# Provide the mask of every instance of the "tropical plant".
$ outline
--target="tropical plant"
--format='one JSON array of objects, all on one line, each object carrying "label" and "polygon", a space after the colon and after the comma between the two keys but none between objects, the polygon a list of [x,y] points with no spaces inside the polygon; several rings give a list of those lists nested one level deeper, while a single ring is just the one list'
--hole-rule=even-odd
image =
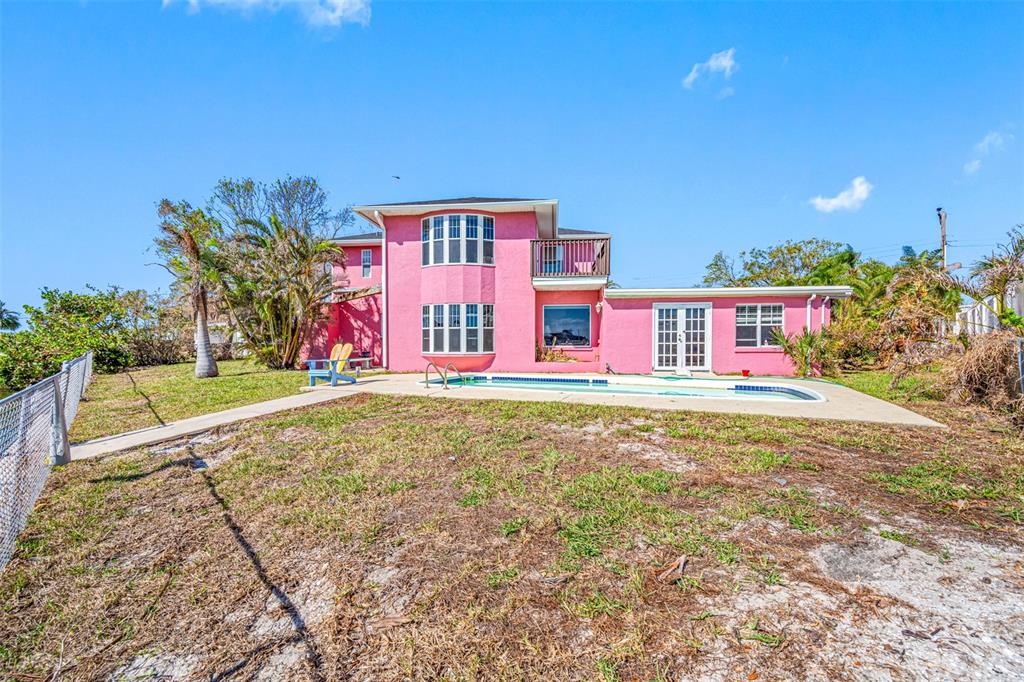
[{"label": "tropical plant", "polygon": [[835,347],[827,332],[804,329],[801,333],[787,335],[782,332],[781,328],[776,328],[773,333],[774,341],[793,362],[795,366],[797,374],[801,376],[833,376],[838,373],[838,359],[835,352]]},{"label": "tropical plant", "polygon": [[217,288],[232,320],[255,358],[271,368],[295,367],[307,336],[326,312],[323,303],[332,297],[332,282],[326,266],[344,256],[332,239],[355,220],[350,209],[331,211],[326,193],[314,177],[287,177],[267,184],[247,178],[221,180],[215,189],[208,210],[227,228],[217,260]]},{"label": "tropical plant", "polygon": [[272,214],[266,223],[251,219],[244,219],[218,255],[217,283],[225,304],[250,350],[259,361],[271,368],[291,368],[297,365],[304,340],[312,328],[325,315],[323,303],[331,297],[333,286],[327,265],[344,257],[341,249],[332,241],[315,235],[299,227],[287,225]]},{"label": "tropical plant", "polygon": [[5,307],[4,301],[0,301],[0,330],[7,331],[15,331],[20,325],[19,314]]},{"label": "tropical plant", "polygon": [[186,201],[173,202],[165,198],[158,203],[159,227],[161,233],[155,240],[158,252],[164,260],[164,265],[187,290],[195,324],[195,341],[196,355],[195,376],[200,379],[218,376],[218,368],[212,352],[208,327],[209,307],[209,285],[216,280],[218,238],[222,232],[220,223],[200,208],[194,208]]},{"label": "tropical plant", "polygon": [[929,286],[954,293],[958,303],[960,293],[992,312],[1002,327],[1012,330],[1017,336],[1024,336],[1024,319],[1005,304],[1011,286],[1020,286],[1024,279],[1024,225],[1019,225],[1008,232],[1008,243],[999,246],[989,255],[978,260],[972,267],[968,277],[956,275],[940,268],[925,268],[909,269],[905,270],[906,281],[919,288]]}]

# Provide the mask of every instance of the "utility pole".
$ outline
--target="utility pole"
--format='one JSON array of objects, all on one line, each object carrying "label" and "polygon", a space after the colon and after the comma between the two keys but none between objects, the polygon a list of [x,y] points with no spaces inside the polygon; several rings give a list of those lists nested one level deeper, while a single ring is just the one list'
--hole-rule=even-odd
[{"label": "utility pole", "polygon": [[940,206],[936,210],[940,225],[942,261],[943,272],[947,270],[947,214]]}]

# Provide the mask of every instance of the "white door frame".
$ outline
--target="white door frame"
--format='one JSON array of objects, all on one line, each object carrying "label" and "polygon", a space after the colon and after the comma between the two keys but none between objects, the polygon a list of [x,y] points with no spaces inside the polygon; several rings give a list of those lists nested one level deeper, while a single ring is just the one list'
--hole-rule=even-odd
[{"label": "white door frame", "polygon": [[[664,303],[654,303],[652,310],[652,370],[659,371],[673,370],[680,371],[711,371],[712,365],[712,302],[666,302]],[[684,310],[688,308],[705,309],[704,342],[704,355],[705,365],[698,367],[685,367],[685,355],[681,336],[683,332],[681,328],[685,323],[685,315],[677,315],[677,347],[677,366],[673,368],[659,368],[657,363],[658,327],[658,309],[671,309]]]}]

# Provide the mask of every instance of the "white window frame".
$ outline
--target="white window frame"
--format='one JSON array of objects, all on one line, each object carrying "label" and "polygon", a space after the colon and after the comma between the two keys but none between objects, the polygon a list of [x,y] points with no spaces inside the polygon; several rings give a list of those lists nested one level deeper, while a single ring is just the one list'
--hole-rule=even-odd
[{"label": "white window frame", "polygon": [[[740,349],[766,348],[779,349],[780,345],[773,343],[762,343],[762,327],[772,327],[776,326],[785,334],[785,305],[781,303],[745,303],[737,304],[734,310],[734,347]],[[740,326],[755,328],[755,345],[739,345],[736,333]],[[757,308],[756,321],[753,325],[748,324],[740,325],[738,321],[739,317],[739,310],[740,306]],[[779,307],[781,311],[778,325],[765,323],[763,309],[768,307]]]},{"label": "white window frame", "polygon": [[[485,327],[484,307],[489,305],[493,309],[494,303],[439,303],[421,304],[421,355],[449,355],[453,356],[494,354],[494,350],[484,351],[484,328],[493,330],[493,311],[491,317],[492,326]],[[471,327],[477,331],[477,351],[467,351],[467,331],[471,329],[466,311],[467,305],[477,305],[477,311],[476,315],[477,326]],[[450,330],[459,328],[459,351],[450,351]],[[443,327],[434,326],[435,314],[435,306],[443,306]],[[433,333],[437,330],[443,330],[442,350],[435,350],[434,344],[435,338]],[[429,350],[422,351],[422,331],[425,329],[429,330]],[[456,308],[460,327],[451,326],[453,308]],[[425,317],[422,313],[425,309],[429,312]],[[424,329],[423,322],[430,326]]]},{"label": "white window frame", "polygon": [[362,278],[367,279],[371,277],[372,259],[372,249],[361,249],[361,258]]},{"label": "white window frame", "polygon": [[547,344],[544,334],[545,321],[546,313],[549,308],[558,308],[562,309],[573,308],[587,308],[588,312],[588,343],[585,345],[557,345],[558,348],[581,350],[593,349],[593,339],[592,335],[593,329],[593,306],[590,304],[553,304],[551,305],[542,305],[541,333],[543,346],[546,348],[554,347]]},{"label": "white window frame", "polygon": [[[421,267],[429,267],[449,265],[458,266],[462,265],[494,267],[494,262],[484,263],[484,242],[494,243],[493,233],[496,229],[494,216],[475,213],[452,213],[448,214],[436,214],[422,218],[420,222],[421,262]],[[450,254],[450,243],[454,240],[458,240],[460,261],[454,264],[448,261]],[[466,262],[467,245],[470,241],[476,242],[477,263]],[[477,217],[476,238],[468,238],[467,220],[470,216]],[[454,238],[450,236],[451,229],[450,218],[459,217],[459,236]],[[442,242],[442,250],[444,262],[436,262],[435,251],[437,242]],[[485,230],[484,225],[486,220],[492,221],[492,239],[484,239]],[[443,220],[440,228],[441,236],[436,236],[437,229],[434,225],[434,220],[439,217]],[[428,245],[428,262],[423,263],[422,252],[424,242]],[[423,238],[423,221],[428,221],[429,228],[426,242]]]},{"label": "white window frame", "polygon": [[[681,302],[653,303],[652,308],[652,368],[654,372],[677,371],[711,371],[713,356],[713,306],[710,301],[702,302]],[[677,309],[677,335],[685,330],[685,308],[701,308],[705,310],[704,317],[704,365],[700,367],[685,367],[685,353],[683,348],[679,348],[680,343],[677,336],[677,347],[676,351],[677,363],[675,367],[662,366],[658,365],[658,309]]]}]

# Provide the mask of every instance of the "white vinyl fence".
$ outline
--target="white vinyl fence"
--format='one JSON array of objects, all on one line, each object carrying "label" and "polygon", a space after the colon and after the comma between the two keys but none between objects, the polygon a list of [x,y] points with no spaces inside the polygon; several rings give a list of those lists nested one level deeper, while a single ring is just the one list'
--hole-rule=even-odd
[{"label": "white vinyl fence", "polygon": [[0,571],[6,565],[14,552],[16,539],[23,528],[53,465],[67,463],[70,458],[68,431],[77,413],[80,401],[91,379],[93,354],[89,352],[63,364],[61,372],[0,400]]},{"label": "white vinyl fence", "polygon": [[[995,315],[989,308],[996,308],[996,301],[994,295],[985,299],[986,306],[978,303],[962,306],[957,316],[953,331],[955,335],[963,332],[970,336],[989,333],[1000,328],[999,322]],[[1024,282],[1019,282],[1009,288],[1004,303],[1006,308],[1024,316]]]}]

